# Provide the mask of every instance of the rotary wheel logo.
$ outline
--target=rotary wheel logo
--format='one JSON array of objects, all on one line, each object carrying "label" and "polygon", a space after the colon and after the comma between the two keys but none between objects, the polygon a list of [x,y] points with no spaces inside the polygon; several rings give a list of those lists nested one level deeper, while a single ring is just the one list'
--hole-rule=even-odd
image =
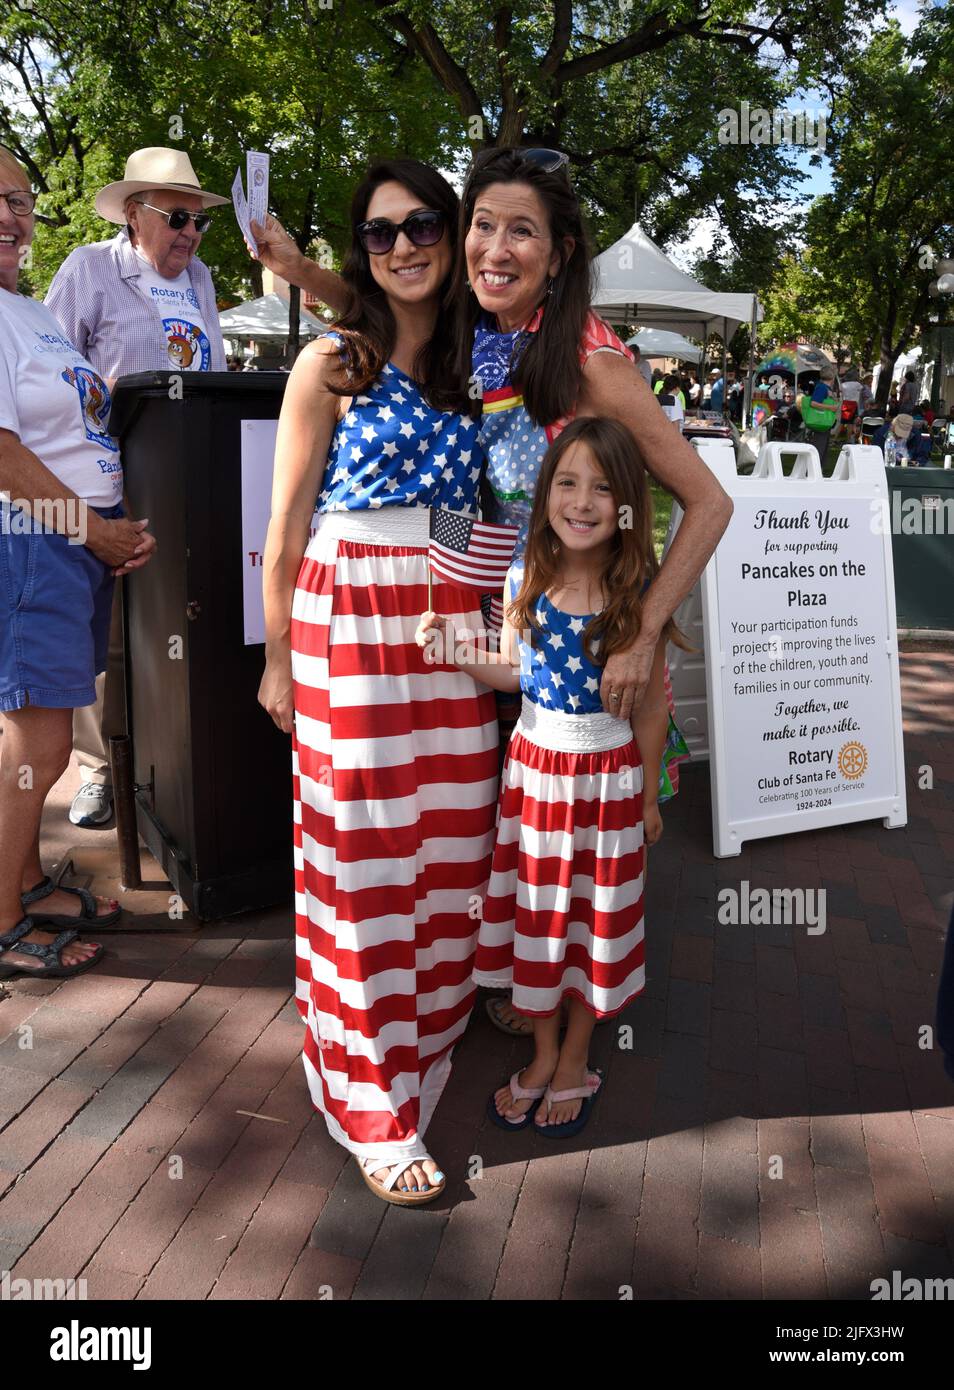
[{"label": "rotary wheel logo", "polygon": [[868,755],[864,745],[857,742],[848,742],[841,747],[838,757],[838,767],[844,777],[850,780],[856,780],[862,776],[868,767]]}]

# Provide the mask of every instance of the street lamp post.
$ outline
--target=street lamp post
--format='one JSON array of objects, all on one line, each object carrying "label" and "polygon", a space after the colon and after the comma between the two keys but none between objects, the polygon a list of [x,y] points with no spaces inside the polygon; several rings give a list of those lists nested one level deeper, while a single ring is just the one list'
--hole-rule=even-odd
[{"label": "street lamp post", "polygon": [[938,277],[929,288],[929,294],[938,304],[938,321],[935,329],[937,336],[934,369],[932,376],[931,409],[937,413],[940,402],[942,374],[946,356],[954,357],[954,351],[945,354],[945,345],[952,342],[951,337],[954,332],[954,325],[945,322],[950,302],[949,297],[954,294],[954,259],[944,258],[938,260],[935,265]]}]

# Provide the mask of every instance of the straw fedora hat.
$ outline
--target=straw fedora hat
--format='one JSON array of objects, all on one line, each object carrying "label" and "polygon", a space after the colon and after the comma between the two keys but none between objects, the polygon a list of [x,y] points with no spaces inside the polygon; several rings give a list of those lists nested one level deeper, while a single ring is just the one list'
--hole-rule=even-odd
[{"label": "straw fedora hat", "polygon": [[200,187],[188,155],[184,151],[163,147],[149,147],[135,151],[127,160],[124,179],[105,186],[96,196],[94,206],[100,216],[116,224],[126,225],[124,205],[131,195],[151,190],[166,189],[193,194],[201,197],[204,208],[228,204],[231,199],[207,192]]}]

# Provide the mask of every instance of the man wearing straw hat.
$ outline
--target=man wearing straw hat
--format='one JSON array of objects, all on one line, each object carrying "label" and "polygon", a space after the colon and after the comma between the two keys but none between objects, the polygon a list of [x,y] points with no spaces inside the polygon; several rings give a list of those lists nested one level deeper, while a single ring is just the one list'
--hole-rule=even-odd
[{"label": "man wearing straw hat", "polygon": [[[117,377],[143,371],[168,370],[186,371],[227,370],[211,274],[196,254],[211,220],[208,208],[228,204],[230,199],[203,190],[185,151],[153,146],[136,151],[127,159],[124,178],[101,189],[94,200],[98,214],[121,228],[112,239],[74,249],[56,272],[45,301],[71,341],[111,386]],[[114,604],[108,669],[97,681],[97,704],[77,711],[74,717],[74,745],[84,781],[71,806],[70,821],[85,828],[105,825],[112,817],[112,791],[107,749],[108,735],[124,733],[121,606]]]}]

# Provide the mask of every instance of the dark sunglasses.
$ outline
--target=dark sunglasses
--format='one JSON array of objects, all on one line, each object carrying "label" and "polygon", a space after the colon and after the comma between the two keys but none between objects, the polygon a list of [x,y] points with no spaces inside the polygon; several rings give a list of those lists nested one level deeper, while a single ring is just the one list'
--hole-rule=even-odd
[{"label": "dark sunglasses", "polygon": [[413,245],[420,247],[432,246],[440,242],[445,232],[446,220],[442,212],[434,210],[425,210],[410,214],[400,225],[385,219],[376,219],[359,223],[355,230],[359,242],[368,254],[379,255],[392,251],[399,233],[403,232]]},{"label": "dark sunglasses", "polygon": [[177,231],[183,229],[192,219],[197,233],[201,234],[210,226],[212,218],[208,212],[192,213],[184,209],[175,209],[169,212],[146,203],[141,200],[136,200],[139,205],[155,211],[166,220],[170,228]]}]

